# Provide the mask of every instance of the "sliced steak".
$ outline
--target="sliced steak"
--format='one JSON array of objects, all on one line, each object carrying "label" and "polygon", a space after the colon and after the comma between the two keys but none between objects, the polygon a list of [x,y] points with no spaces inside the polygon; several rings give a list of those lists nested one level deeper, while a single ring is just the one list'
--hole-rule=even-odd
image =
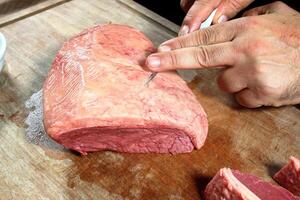
[{"label": "sliced steak", "polygon": [[287,190],[279,186],[274,185],[270,183],[263,181],[257,177],[249,174],[245,174],[238,171],[229,169],[227,168],[223,168],[217,173],[210,183],[206,186],[205,194],[206,200],[300,200],[300,198],[295,196]]},{"label": "sliced steak", "polygon": [[103,150],[111,150],[123,152],[131,152],[144,153],[148,152],[165,153],[183,153],[192,151],[194,148],[198,149],[203,145],[207,135],[208,125],[206,115],[204,111],[194,95],[183,80],[175,72],[161,73],[146,87],[145,83],[151,72],[145,71],[142,66],[147,56],[155,50],[151,41],[140,32],[127,26],[109,24],[93,27],[66,42],[57,55],[43,87],[44,103],[44,123],[46,131],[53,139],[66,147],[77,151],[83,154],[87,152]]},{"label": "sliced steak", "polygon": [[274,175],[274,180],[275,180],[282,186],[287,189],[294,194],[300,196],[300,160],[295,157],[290,157],[290,160],[288,164],[284,166],[281,170]]}]

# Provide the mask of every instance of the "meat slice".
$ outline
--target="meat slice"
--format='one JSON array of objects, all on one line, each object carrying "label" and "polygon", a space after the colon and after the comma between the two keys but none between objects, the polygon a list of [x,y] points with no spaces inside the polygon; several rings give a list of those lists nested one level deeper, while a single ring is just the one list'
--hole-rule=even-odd
[{"label": "meat slice", "polygon": [[217,173],[210,183],[206,186],[205,194],[206,200],[300,200],[300,198],[295,196],[287,190],[279,186],[274,185],[263,181],[257,177],[249,174],[245,174],[238,171],[229,169],[227,168],[223,168]]},{"label": "meat slice", "polygon": [[91,151],[108,150],[142,153],[151,152],[172,154],[190,152],[195,148],[198,149],[203,145],[207,135],[208,126],[206,114],[192,92],[181,78],[175,72],[161,73],[146,87],[145,83],[151,72],[144,70],[142,66],[147,56],[155,50],[151,41],[139,31],[127,26],[110,24],[111,25],[101,25],[91,28],[66,42],[58,53],[43,86],[44,104],[44,123],[46,131],[53,139],[66,147],[84,154]]},{"label": "meat slice", "polygon": [[282,186],[287,189],[294,194],[300,196],[300,160],[295,157],[290,157],[290,160],[288,164],[284,166],[281,170],[274,175],[274,180],[275,180]]}]

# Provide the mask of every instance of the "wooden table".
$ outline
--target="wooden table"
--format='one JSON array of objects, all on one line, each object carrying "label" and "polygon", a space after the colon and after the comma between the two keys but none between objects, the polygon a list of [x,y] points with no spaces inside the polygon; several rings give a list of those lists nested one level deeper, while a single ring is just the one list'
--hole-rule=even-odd
[{"label": "wooden table", "polygon": [[209,135],[204,147],[189,154],[178,155],[132,154],[105,152],[92,153],[87,156],[80,156],[68,151],[48,148],[41,145],[36,145],[26,140],[24,120],[29,111],[24,108],[24,102],[35,92],[40,90],[44,79],[55,55],[65,40],[87,28],[95,24],[112,22],[131,25],[143,31],[156,45],[176,35],[177,26],[129,0],[73,0],[16,22],[9,24],[1,29],[8,39],[7,66],[0,76],[0,199],[103,199],[108,200],[121,199],[149,199],[162,200],[200,199],[204,186],[215,173],[222,167],[229,167],[258,175],[266,180],[271,181],[270,177],[279,166],[286,162],[290,155],[300,156],[300,111],[293,107],[250,109],[241,108],[236,104],[231,96],[218,90],[215,80],[219,70],[199,71],[198,76],[189,85],[209,115]]},{"label": "wooden table", "polygon": [[17,21],[33,15],[53,7],[54,7],[71,0],[0,0],[0,27],[13,23]]}]

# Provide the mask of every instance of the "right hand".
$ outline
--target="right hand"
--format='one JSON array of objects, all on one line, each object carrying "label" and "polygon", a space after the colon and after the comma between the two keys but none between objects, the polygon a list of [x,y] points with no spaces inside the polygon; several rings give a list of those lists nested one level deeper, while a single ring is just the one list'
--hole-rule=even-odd
[{"label": "right hand", "polygon": [[254,108],[262,106],[278,106],[296,104],[300,104],[300,13],[277,1],[276,3],[270,4],[247,11],[244,17],[212,26],[203,30],[199,30],[193,33],[166,41],[158,48],[158,52],[149,56],[146,61],[145,66],[154,72],[159,72],[180,69],[187,69],[223,67],[224,70],[217,81],[221,89],[235,95],[237,101],[242,105],[250,108]]},{"label": "right hand", "polygon": [[185,35],[189,33],[193,32],[199,29],[202,22],[205,21],[214,9],[217,8],[217,11],[213,21],[214,24],[224,22],[233,17],[240,11],[255,0],[181,0],[180,4],[183,9],[187,12],[186,16],[183,21],[183,23],[179,32],[179,36]]}]

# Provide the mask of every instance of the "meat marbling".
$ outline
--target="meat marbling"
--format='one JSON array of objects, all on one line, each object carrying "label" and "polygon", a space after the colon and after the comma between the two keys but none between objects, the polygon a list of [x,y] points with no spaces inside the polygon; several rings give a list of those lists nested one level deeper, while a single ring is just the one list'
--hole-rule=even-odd
[{"label": "meat marbling", "polygon": [[262,181],[261,179],[253,175],[242,173],[236,170],[232,170],[227,168],[223,168],[217,173],[207,186],[205,190],[205,194],[206,200],[300,200],[300,198],[294,195],[287,190],[279,186],[274,185],[270,183]]},{"label": "meat marbling", "polygon": [[300,161],[298,158],[291,156],[290,159],[289,163],[284,166],[281,170],[274,175],[274,180],[276,180],[279,184],[287,189],[294,194],[300,196]]},{"label": "meat marbling", "polygon": [[144,84],[150,73],[142,68],[147,55],[156,50],[151,41],[142,33],[128,26],[109,24],[111,25],[101,25],[91,28],[66,42],[56,56],[51,69],[46,79],[43,87],[44,105],[44,123],[46,131],[53,139],[66,147],[84,154],[88,152],[102,150],[112,150],[122,152],[133,152],[140,153],[151,152],[172,154],[190,152],[195,148],[198,149],[203,145],[207,135],[208,126],[206,114],[194,95],[183,80],[175,72],[159,73],[147,88]]}]

